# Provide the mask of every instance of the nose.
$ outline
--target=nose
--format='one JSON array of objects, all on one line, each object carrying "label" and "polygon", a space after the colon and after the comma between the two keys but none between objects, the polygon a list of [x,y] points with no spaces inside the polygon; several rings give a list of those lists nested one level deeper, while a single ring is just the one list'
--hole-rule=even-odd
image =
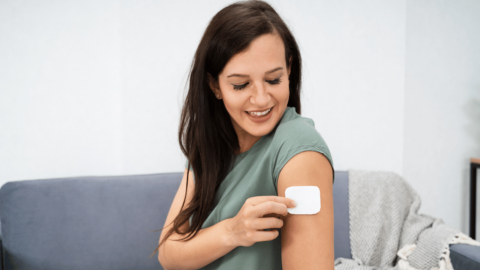
[{"label": "nose", "polygon": [[269,106],[271,101],[271,97],[269,93],[262,82],[258,82],[254,84],[253,94],[250,98],[250,102],[256,106],[260,109],[261,109],[265,108]]}]

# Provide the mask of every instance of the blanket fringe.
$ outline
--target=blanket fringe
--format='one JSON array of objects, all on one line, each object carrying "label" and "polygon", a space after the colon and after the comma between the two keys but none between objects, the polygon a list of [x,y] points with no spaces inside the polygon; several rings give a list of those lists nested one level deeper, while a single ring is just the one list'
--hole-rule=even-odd
[{"label": "blanket fringe", "polygon": [[[421,270],[423,269],[418,269],[411,266],[408,261],[408,257],[413,251],[416,247],[416,244],[407,244],[396,253],[401,258],[398,262],[399,270]],[[451,265],[450,252],[449,245],[447,245],[444,252],[443,252],[439,261],[439,267],[434,267],[429,270],[454,270],[452,264]],[[449,242],[449,244],[467,244],[476,246],[480,246],[480,242],[473,239],[461,232],[458,232]]]}]

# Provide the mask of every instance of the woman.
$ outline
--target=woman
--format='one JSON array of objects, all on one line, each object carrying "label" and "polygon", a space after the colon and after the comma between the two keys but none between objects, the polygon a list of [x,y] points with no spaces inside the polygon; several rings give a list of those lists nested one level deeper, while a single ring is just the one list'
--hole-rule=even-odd
[{"label": "woman", "polygon": [[[180,146],[187,159],[184,175],[167,217],[157,249],[159,262],[166,269],[283,269],[334,269],[333,162],[328,148],[311,119],[300,116],[301,57],[295,40],[288,28],[271,6],[261,1],[237,2],[219,11],[213,18],[207,28],[196,51],[189,78],[189,89],[182,112],[179,131]],[[293,200],[285,198],[285,189],[290,186],[318,186],[321,192],[321,211],[313,215],[289,215],[286,209],[295,207]]]}]

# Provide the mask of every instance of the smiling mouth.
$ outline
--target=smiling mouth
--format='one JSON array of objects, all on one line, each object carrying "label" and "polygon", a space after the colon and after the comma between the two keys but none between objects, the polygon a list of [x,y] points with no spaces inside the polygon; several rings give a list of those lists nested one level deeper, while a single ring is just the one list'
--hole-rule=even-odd
[{"label": "smiling mouth", "polygon": [[244,111],[251,116],[256,117],[262,117],[267,115],[272,111],[273,107],[270,107],[272,108],[266,110],[262,112],[252,112]]}]

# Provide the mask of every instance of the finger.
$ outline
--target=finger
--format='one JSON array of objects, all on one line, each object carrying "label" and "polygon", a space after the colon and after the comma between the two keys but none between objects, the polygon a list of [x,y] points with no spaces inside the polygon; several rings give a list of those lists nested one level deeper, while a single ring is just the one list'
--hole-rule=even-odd
[{"label": "finger", "polygon": [[270,241],[273,240],[279,236],[279,231],[275,229],[273,229],[269,231],[255,231],[253,234],[253,240],[256,242]]},{"label": "finger", "polygon": [[284,216],[284,215],[273,213],[267,214],[263,216],[263,218],[268,217],[274,217],[278,219],[282,219],[280,220],[285,221],[286,216],[290,214],[288,212],[287,210],[287,215]]},{"label": "finger", "polygon": [[251,197],[247,200],[251,206],[252,205],[255,206],[262,203],[267,201],[271,201],[285,204],[288,208],[293,208],[295,207],[294,202],[294,200],[289,198],[277,196],[254,196],[256,197]]},{"label": "finger", "polygon": [[252,212],[255,218],[256,217],[263,217],[264,215],[271,214],[278,214],[284,216],[288,214],[287,206],[285,204],[277,202],[271,201],[267,201],[253,207],[253,211]]},{"label": "finger", "polygon": [[271,217],[282,218],[285,216],[278,214],[274,213],[271,213],[267,214],[261,217]]},{"label": "finger", "polygon": [[260,218],[253,220],[253,222],[251,224],[250,229],[257,230],[261,230],[273,228],[282,228],[284,224],[284,221],[277,218],[271,217],[269,218]]},{"label": "finger", "polygon": [[278,219],[282,219],[280,220],[285,221],[286,217],[289,215],[288,210],[286,215],[276,214],[273,213],[271,214],[264,215],[264,217],[276,217]]}]

